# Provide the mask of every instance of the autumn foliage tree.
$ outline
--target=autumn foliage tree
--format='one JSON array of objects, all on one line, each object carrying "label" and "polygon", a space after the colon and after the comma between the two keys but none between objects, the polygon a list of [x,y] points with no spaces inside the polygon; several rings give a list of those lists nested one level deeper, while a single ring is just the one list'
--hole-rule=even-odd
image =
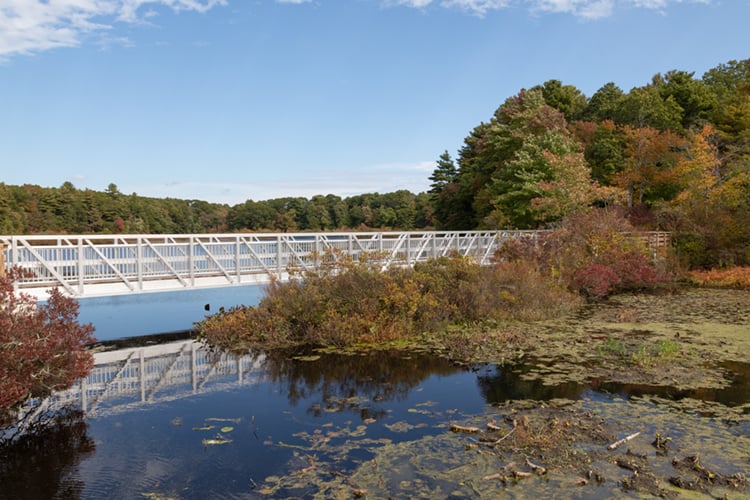
[{"label": "autumn foliage tree", "polygon": [[649,127],[635,127],[625,126],[623,130],[625,138],[624,159],[624,168],[614,176],[614,184],[627,191],[627,204],[630,208],[635,205],[642,204],[647,200],[657,198],[661,199],[670,197],[671,192],[676,191],[675,174],[674,168],[680,159],[679,151],[683,146],[683,139],[672,132]]},{"label": "autumn foliage tree", "polygon": [[37,304],[30,295],[14,292],[14,281],[26,273],[18,269],[11,269],[6,275],[0,276],[0,424],[6,423],[16,409],[30,398],[45,396],[56,390],[67,388],[77,379],[87,374],[93,363],[93,356],[83,348],[95,340],[92,336],[94,329],[90,324],[81,325],[78,321],[78,303],[74,299],[64,296],[56,289],[52,289],[46,303]]}]

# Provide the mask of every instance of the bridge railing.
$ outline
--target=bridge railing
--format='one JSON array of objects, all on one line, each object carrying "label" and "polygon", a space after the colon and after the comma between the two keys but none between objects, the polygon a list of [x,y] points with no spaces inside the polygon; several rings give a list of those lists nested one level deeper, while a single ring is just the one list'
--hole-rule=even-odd
[{"label": "bridge railing", "polygon": [[[31,271],[33,275],[16,283],[19,290],[41,290],[57,286],[74,296],[135,292],[265,282],[273,276],[282,278],[290,267],[309,269],[317,265],[317,256],[329,249],[336,249],[356,260],[364,253],[377,253],[383,260],[383,266],[406,266],[455,253],[473,257],[478,263],[487,264],[504,241],[513,238],[538,239],[545,231],[507,231],[420,232],[276,233],[177,235],[104,235],[0,236],[6,266],[17,266]],[[647,233],[646,240],[650,247],[667,245],[668,233]]]}]

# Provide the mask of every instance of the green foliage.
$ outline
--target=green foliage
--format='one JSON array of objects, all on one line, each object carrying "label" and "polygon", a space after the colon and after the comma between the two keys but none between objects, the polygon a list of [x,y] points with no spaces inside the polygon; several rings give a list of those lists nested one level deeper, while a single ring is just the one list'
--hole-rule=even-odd
[{"label": "green foliage", "polygon": [[673,97],[669,96],[665,99],[662,95],[658,86],[651,85],[633,89],[620,100],[614,115],[614,121],[619,124],[638,128],[645,127],[650,127],[660,130],[669,130],[682,133],[683,110]]},{"label": "green foliage", "polygon": [[614,82],[608,82],[594,93],[588,101],[581,114],[581,119],[593,122],[611,121],[615,118],[618,107],[625,94]]},{"label": "green foliage", "polygon": [[[573,207],[578,208],[579,204],[591,201],[589,194],[593,187],[588,170],[584,164],[580,145],[570,132],[563,114],[546,103],[543,87],[519,93],[500,106],[491,122],[477,127],[467,139],[459,157],[458,187],[450,195],[435,199],[435,214],[453,213],[455,228],[471,220],[477,226],[492,228],[504,227],[531,228],[558,218]],[[575,186],[583,196],[571,196],[569,189]],[[538,199],[555,199],[553,203],[534,203]]]},{"label": "green foliage", "polygon": [[486,268],[462,257],[442,258],[418,265],[413,269],[397,269],[381,270],[382,262],[375,254],[356,263],[332,251],[321,256],[322,265],[316,270],[304,272],[285,283],[273,282],[258,307],[241,307],[209,317],[196,325],[197,331],[212,344],[232,348],[254,345],[274,346],[301,344],[346,346],[361,343],[378,343],[416,338],[421,333],[444,330],[450,324],[470,324],[493,320],[514,319],[537,319],[554,314],[577,304],[576,297],[568,293],[561,284],[550,281],[526,262],[502,263]]},{"label": "green foliage", "polygon": [[600,357],[613,357],[618,359],[640,367],[649,367],[654,366],[669,360],[678,355],[681,350],[681,345],[677,342],[666,339],[660,339],[654,343],[632,339],[624,340],[609,336],[597,346],[597,351]]},{"label": "green foliage", "polygon": [[534,87],[530,90],[540,90],[547,105],[561,112],[567,121],[571,121],[579,118],[583,112],[587,105],[587,100],[584,94],[574,86],[570,85],[563,85],[561,81],[555,79],[546,81],[543,85]]}]

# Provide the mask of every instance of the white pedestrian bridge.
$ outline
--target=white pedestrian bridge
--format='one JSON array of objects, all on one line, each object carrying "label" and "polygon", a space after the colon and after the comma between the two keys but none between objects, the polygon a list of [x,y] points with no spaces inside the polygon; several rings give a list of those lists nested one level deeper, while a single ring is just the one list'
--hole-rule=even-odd
[{"label": "white pedestrian bridge", "polygon": [[539,238],[539,231],[465,231],[461,232],[385,232],[267,233],[170,235],[68,235],[0,236],[0,244],[3,248],[5,267],[17,266],[31,271],[33,275],[17,283],[17,290],[43,299],[50,287],[58,287],[65,293],[78,298],[111,295],[233,285],[266,283],[273,277],[284,279],[291,268],[308,269],[315,267],[326,252],[332,250],[356,260],[364,254],[377,255],[384,268],[391,266],[408,266],[434,258],[455,254],[472,257],[481,264],[487,264],[499,246],[509,238]]},{"label": "white pedestrian bridge", "polygon": [[[285,279],[290,268],[311,269],[321,263],[321,256],[332,250],[356,260],[366,254],[375,255],[384,268],[392,266],[408,266],[442,256],[458,255],[471,257],[480,264],[488,264],[496,251],[506,240],[514,238],[537,240],[547,231],[490,231],[360,232],[200,234],[184,235],[62,235],[0,236],[0,267],[16,266],[31,271],[31,276],[16,283],[17,290],[44,299],[50,287],[59,287],[64,293],[77,298],[147,292],[170,291],[204,287],[266,283],[273,277]],[[636,234],[655,253],[669,244],[669,232],[647,232]]]}]

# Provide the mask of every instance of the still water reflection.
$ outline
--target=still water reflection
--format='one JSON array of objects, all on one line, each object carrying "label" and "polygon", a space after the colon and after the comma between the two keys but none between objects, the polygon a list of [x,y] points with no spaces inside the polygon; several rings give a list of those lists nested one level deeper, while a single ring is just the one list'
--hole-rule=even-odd
[{"label": "still water reflection", "polygon": [[[270,477],[285,475],[306,468],[311,460],[324,460],[326,455],[333,456],[331,474],[347,474],[366,461],[371,460],[379,447],[390,442],[409,441],[446,432],[447,423],[485,412],[488,404],[520,399],[584,398],[606,400],[610,396],[579,384],[551,386],[524,379],[524,368],[487,365],[465,367],[425,353],[406,354],[398,351],[380,351],[362,354],[322,354],[300,351],[279,351],[258,357],[257,375],[214,391],[86,418],[74,413],[46,432],[24,439],[0,453],[0,498],[253,498],[260,497],[259,486]],[[298,497],[313,494],[314,490],[287,492]],[[632,389],[610,386],[606,389],[617,392]]]}]

